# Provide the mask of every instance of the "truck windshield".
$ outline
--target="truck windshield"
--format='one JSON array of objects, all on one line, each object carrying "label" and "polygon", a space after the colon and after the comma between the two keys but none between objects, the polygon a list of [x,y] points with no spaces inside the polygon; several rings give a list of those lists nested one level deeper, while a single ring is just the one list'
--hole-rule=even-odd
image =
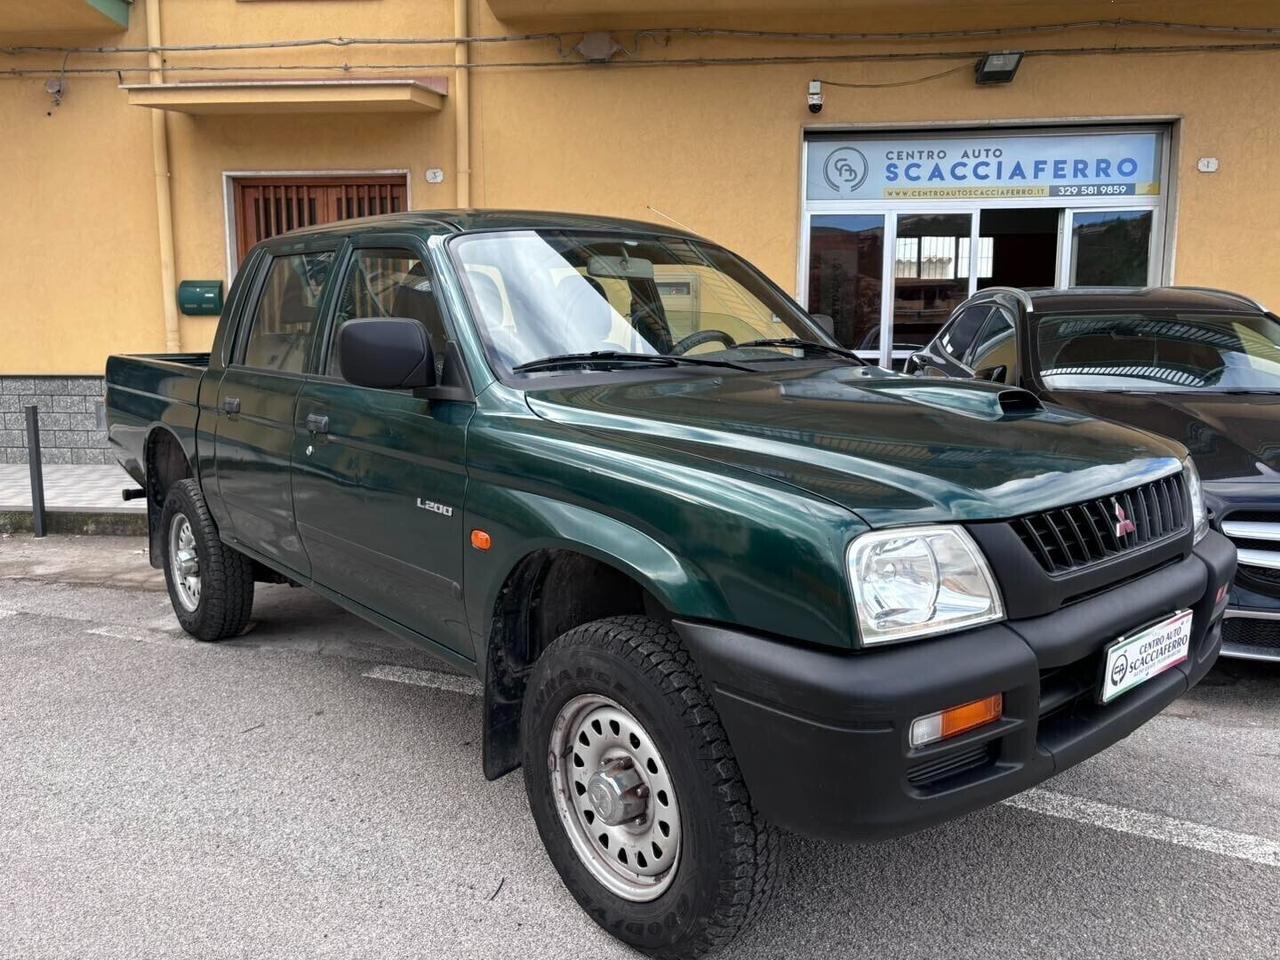
[{"label": "truck windshield", "polygon": [[[501,374],[532,375],[579,365],[609,369],[635,369],[645,355],[723,361],[705,368],[722,370],[745,362],[832,356],[822,349],[804,349],[825,340],[800,310],[739,258],[713,245],[682,237],[554,230],[523,230],[458,237],[451,245],[491,361]],[[541,363],[552,358],[564,358],[562,363]]]},{"label": "truck windshield", "polygon": [[1037,321],[1035,351],[1039,376],[1047,389],[1156,392],[1191,392],[1280,391],[1280,323],[1266,314],[1208,314],[1155,311],[1111,315],[1087,314],[1045,316]]}]

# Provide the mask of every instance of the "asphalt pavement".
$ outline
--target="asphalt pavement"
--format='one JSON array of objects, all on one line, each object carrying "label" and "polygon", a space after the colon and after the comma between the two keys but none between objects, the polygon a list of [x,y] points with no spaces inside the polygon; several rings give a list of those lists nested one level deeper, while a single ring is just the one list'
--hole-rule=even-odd
[{"label": "asphalt pavement", "polygon": [[[159,574],[149,568],[137,539],[0,537],[0,958],[260,957],[616,958],[637,956],[594,927],[563,890],[536,837],[518,774],[489,784],[480,772],[481,707],[476,685],[302,590],[260,584],[253,630],[233,643],[200,644],[177,630]],[[875,846],[837,846],[786,836],[779,896],[768,914],[724,958],[1275,958],[1280,944],[1280,668],[1232,662],[1127,740],[1027,795],[925,833]]]}]

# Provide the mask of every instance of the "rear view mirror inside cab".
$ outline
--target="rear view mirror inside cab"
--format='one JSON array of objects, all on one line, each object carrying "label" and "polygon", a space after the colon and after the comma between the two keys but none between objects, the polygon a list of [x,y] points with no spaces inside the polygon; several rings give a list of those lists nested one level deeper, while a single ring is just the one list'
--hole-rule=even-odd
[{"label": "rear view mirror inside cab", "polygon": [[646,259],[618,256],[593,255],[589,258],[587,271],[589,276],[600,278],[654,280],[654,267],[652,261]]}]

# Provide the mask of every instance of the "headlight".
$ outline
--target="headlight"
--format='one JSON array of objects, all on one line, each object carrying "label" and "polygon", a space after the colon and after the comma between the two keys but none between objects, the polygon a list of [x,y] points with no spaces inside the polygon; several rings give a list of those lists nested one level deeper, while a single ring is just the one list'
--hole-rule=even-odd
[{"label": "headlight", "polygon": [[1209,525],[1202,484],[1196,466],[1189,456],[1183,463],[1191,504],[1194,533],[1194,540],[1197,544],[1209,532]]},{"label": "headlight", "polygon": [[982,553],[965,530],[952,526],[932,526],[868,532],[850,543],[847,563],[864,646],[949,632],[1001,619],[1004,611],[996,584]]}]

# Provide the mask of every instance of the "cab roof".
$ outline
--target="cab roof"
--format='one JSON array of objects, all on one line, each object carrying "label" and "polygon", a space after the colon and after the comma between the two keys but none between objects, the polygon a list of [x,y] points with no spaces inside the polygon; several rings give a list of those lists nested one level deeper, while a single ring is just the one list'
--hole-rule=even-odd
[{"label": "cab roof", "polygon": [[1079,287],[1067,289],[1030,289],[1026,291],[1032,299],[1035,313],[1063,312],[1067,313],[1143,309],[1196,311],[1243,312],[1254,313],[1266,311],[1262,305],[1244,295],[1210,288],[1169,286],[1165,287]]},{"label": "cab roof", "polygon": [[656,234],[696,237],[686,230],[670,226],[626,219],[582,214],[542,211],[461,209],[457,210],[422,210],[345,220],[291,231],[263,242],[269,244],[278,239],[287,242],[297,238],[327,235],[353,236],[391,231],[409,232],[427,236],[505,230],[579,230],[650,235]]}]

